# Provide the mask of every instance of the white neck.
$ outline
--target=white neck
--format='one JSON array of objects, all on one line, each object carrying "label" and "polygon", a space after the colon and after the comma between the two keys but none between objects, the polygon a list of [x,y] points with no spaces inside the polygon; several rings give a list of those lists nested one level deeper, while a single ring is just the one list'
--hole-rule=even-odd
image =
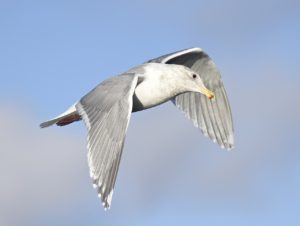
[{"label": "white neck", "polygon": [[154,63],[143,64],[144,73],[140,75],[142,82],[136,87],[133,99],[134,100],[133,107],[133,111],[143,110],[160,104],[165,102],[169,100],[175,96],[186,91],[183,87],[178,86],[178,77],[173,75],[177,72],[183,70],[183,66],[177,65],[173,65]]}]

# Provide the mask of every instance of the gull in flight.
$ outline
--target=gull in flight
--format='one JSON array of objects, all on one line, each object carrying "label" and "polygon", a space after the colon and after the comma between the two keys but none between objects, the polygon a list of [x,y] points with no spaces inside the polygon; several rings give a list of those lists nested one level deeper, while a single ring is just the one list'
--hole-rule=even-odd
[{"label": "gull in flight", "polygon": [[88,152],[88,161],[91,178],[105,209],[110,207],[115,183],[131,113],[148,109],[170,100],[184,113],[203,134],[224,148],[229,149],[233,148],[234,142],[232,117],[229,102],[218,69],[209,56],[201,48],[190,48],[156,58],[135,67],[122,74],[110,78],[102,82],[63,113],[55,118],[43,123],[39,126],[43,128],[53,125],[63,126],[79,120],[83,120],[88,130],[87,146]]}]

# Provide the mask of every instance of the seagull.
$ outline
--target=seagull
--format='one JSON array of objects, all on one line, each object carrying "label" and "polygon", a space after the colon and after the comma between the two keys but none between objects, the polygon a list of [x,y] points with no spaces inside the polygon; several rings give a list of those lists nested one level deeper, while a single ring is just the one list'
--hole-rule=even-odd
[{"label": "seagull", "polygon": [[115,184],[127,129],[130,121],[131,113],[140,111],[157,106],[170,100],[191,120],[193,124],[201,130],[203,134],[224,148],[231,150],[234,145],[234,131],[231,110],[225,89],[219,72],[216,66],[209,56],[201,48],[190,48],[169,54],[150,60],[123,73],[105,80],[84,96],[61,115],[40,124],[41,129],[53,125],[64,126],[76,121],[83,120],[88,131],[87,143],[88,155],[88,163],[93,184],[105,209],[110,208]]}]

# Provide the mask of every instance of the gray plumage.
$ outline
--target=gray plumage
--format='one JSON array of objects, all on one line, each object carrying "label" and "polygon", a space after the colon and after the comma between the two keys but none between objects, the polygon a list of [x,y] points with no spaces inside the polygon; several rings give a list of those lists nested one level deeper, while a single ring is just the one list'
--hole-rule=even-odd
[{"label": "gray plumage", "polygon": [[78,101],[65,112],[55,118],[40,124],[42,128],[55,124],[62,126],[83,119],[88,131],[88,161],[91,178],[105,209],[110,207],[115,183],[131,113],[147,109],[171,100],[179,109],[183,111],[196,127],[200,128],[204,135],[208,136],[222,147],[230,150],[233,146],[233,126],[230,108],[226,93],[217,68],[208,55],[198,48],[192,48],[159,57],[148,62],[131,69],[127,72],[104,81]]},{"label": "gray plumage", "polygon": [[187,66],[199,74],[205,86],[215,94],[215,101],[211,101],[201,94],[193,92],[188,92],[177,96],[172,100],[175,105],[186,114],[187,117],[193,122],[194,126],[200,128],[203,134],[219,144],[223,148],[232,149],[234,144],[232,116],[226,92],[219,72],[215,64],[205,52],[198,48],[193,48],[158,57],[147,62],[153,62],[169,64],[177,64]]},{"label": "gray plumage", "polygon": [[[102,83],[85,96],[76,105],[76,109],[82,117],[88,130],[88,161],[90,169],[90,175],[93,180],[94,187],[96,188],[101,197],[104,207],[108,208],[111,201],[112,193],[118,169],[123,147],[126,132],[131,114],[132,106],[132,97],[137,81],[137,76],[133,74],[124,74],[118,77],[115,77]],[[114,86],[114,92],[111,94],[111,87]]]}]

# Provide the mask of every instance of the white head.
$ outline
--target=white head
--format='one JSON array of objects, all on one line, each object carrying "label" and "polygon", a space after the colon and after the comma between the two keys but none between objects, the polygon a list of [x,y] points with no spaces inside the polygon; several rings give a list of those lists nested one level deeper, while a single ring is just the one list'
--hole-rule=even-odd
[{"label": "white head", "polygon": [[210,99],[214,98],[214,93],[210,90],[206,88],[200,76],[194,71],[187,67],[180,65],[172,65],[177,72],[180,71],[180,73],[177,73],[178,75],[181,79],[181,85],[180,85],[183,92],[197,92],[205,95]]},{"label": "white head", "polygon": [[129,72],[137,73],[139,76],[139,81],[137,86],[135,90],[135,96],[138,100],[140,106],[134,105],[135,111],[139,110],[143,110],[147,108],[152,107],[165,102],[171,99],[180,94],[187,92],[195,92],[203,94],[209,98],[213,98],[214,96],[213,92],[207,89],[204,84],[202,80],[198,74],[192,70],[184,66],[180,65],[171,64],[151,63],[146,63],[130,70]]}]

